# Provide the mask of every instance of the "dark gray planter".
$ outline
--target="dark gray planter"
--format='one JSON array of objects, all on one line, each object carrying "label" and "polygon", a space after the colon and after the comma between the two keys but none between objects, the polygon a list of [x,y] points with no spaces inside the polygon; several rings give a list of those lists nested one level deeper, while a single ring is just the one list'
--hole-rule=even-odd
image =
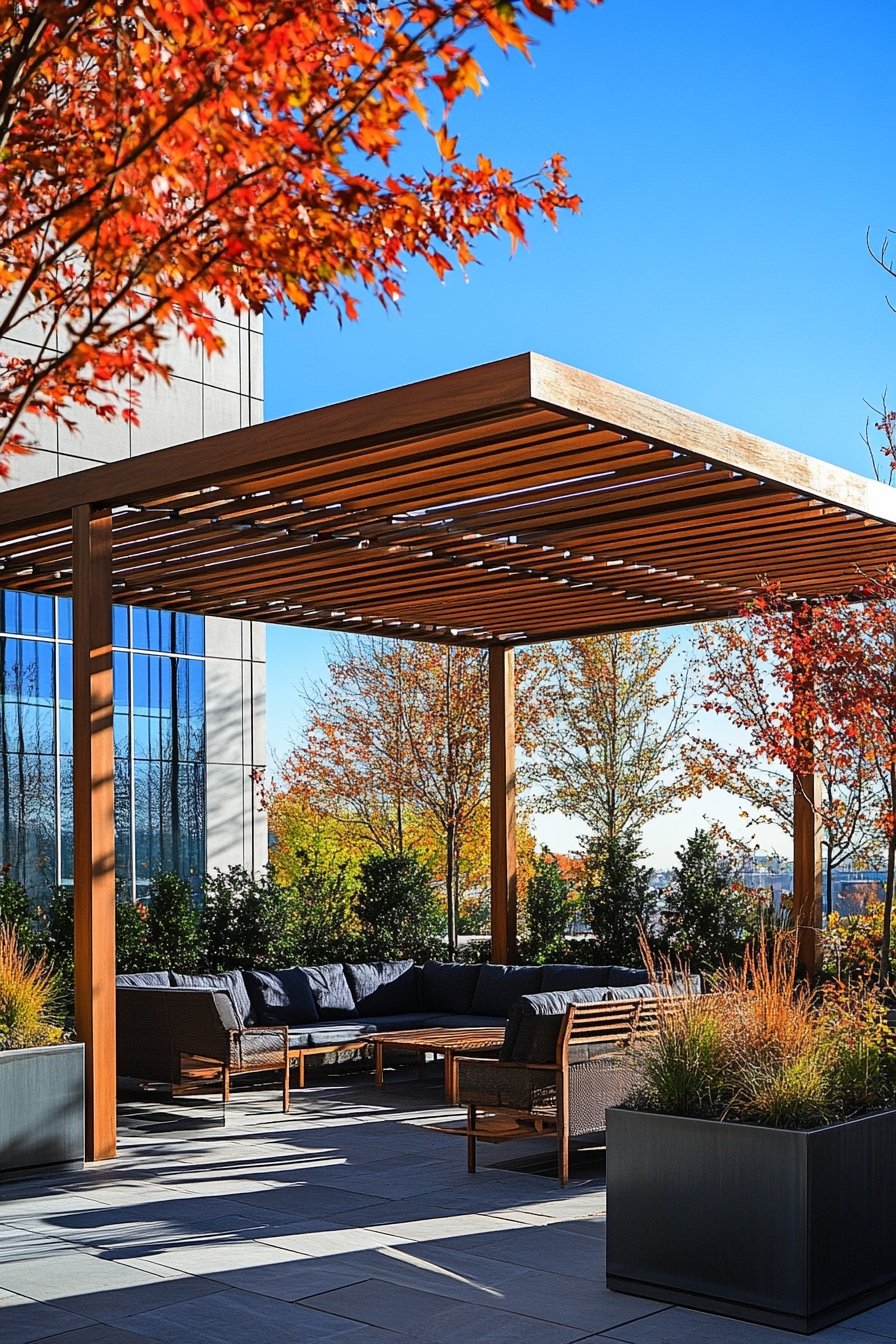
[{"label": "dark gray planter", "polygon": [[0,1051],[0,1181],[51,1169],[72,1169],[84,1164],[84,1047],[80,1043],[29,1049]]},{"label": "dark gray planter", "polygon": [[607,1285],[613,1289],[808,1334],[896,1295],[896,1109],[810,1131],[794,1131],[676,1117],[614,1108],[607,1111]]}]

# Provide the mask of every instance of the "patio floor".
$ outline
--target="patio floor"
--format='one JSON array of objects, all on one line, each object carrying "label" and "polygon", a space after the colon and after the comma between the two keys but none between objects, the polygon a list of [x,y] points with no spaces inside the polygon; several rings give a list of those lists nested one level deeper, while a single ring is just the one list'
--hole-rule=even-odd
[{"label": "patio floor", "polygon": [[[272,1091],[237,1092],[223,1127],[217,1104],[143,1102],[123,1106],[121,1158],[68,1176],[0,1186],[0,1343],[52,1340],[74,1344],[135,1344],[141,1340],[288,1344],[335,1340],[351,1344],[395,1344],[407,1338],[443,1344],[560,1344],[601,1339],[648,1344],[790,1344],[799,1336],[608,1292],[604,1285],[604,1187],[599,1156],[579,1168],[566,1192],[546,1176],[497,1166],[554,1150],[550,1144],[480,1145],[481,1172],[467,1176],[463,1141],[422,1127],[458,1115],[443,1108],[436,1073],[421,1085],[410,1071],[401,1071],[377,1094],[366,1077],[353,1075],[293,1093],[293,1114],[283,1117]],[[890,1303],[812,1337],[830,1344],[896,1340],[896,1305]]]}]

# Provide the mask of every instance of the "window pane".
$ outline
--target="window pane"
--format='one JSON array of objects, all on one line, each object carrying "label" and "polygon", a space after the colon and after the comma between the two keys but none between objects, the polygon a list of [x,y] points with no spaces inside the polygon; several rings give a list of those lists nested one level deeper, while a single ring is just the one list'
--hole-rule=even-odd
[{"label": "window pane", "polygon": [[65,598],[59,598],[57,601],[57,617],[59,629],[59,638],[65,640],[72,640],[72,604],[71,599]]},{"label": "window pane", "polygon": [[54,691],[55,687],[54,651],[52,643],[33,640],[0,637],[0,751],[53,753],[55,749]]},{"label": "window pane", "polygon": [[129,608],[116,605],[113,609],[113,645],[117,648],[129,648]]},{"label": "window pane", "polygon": [[186,642],[185,651],[190,654],[201,656],[205,654],[205,622],[204,617],[186,613],[184,617],[186,634]]},{"label": "window pane", "polygon": [[5,591],[0,604],[0,630],[12,634],[52,637],[54,632],[53,598],[42,595],[10,591]]},{"label": "window pane", "polygon": [[54,886],[56,878],[56,761],[54,756],[7,751],[0,754],[0,863],[8,865],[11,876],[24,883],[33,894]]},{"label": "window pane", "polygon": [[116,755],[114,767],[115,851],[116,882],[130,894],[132,889],[131,858],[131,810],[130,765],[128,758]]}]

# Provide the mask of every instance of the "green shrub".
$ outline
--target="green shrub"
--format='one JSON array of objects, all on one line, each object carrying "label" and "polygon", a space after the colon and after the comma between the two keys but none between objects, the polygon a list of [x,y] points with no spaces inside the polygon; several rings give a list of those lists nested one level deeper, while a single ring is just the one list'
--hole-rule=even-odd
[{"label": "green shrub", "polygon": [[74,896],[72,887],[59,886],[54,889],[44,913],[43,951],[54,974],[61,993],[70,1001],[73,994],[74,972]]},{"label": "green shrub", "polygon": [[151,965],[152,956],[148,935],[148,909],[142,902],[135,903],[128,894],[118,893],[116,901],[115,919],[116,939],[116,973],[138,972],[150,969],[169,969],[161,964]]},{"label": "green shrub", "polygon": [[10,877],[8,867],[1,867],[0,872],[0,924],[14,931],[19,947],[27,953],[33,952],[39,942],[31,902],[24,886]]},{"label": "green shrub", "polygon": [[356,908],[362,954],[372,959],[390,959],[408,957],[420,960],[433,956],[439,947],[445,924],[429,868],[414,853],[390,854],[371,854],[362,862]]},{"label": "green shrub", "polygon": [[565,944],[565,932],[570,914],[570,901],[569,884],[562,876],[555,856],[545,847],[536,858],[526,887],[526,912],[528,936],[521,950],[526,961],[537,964],[559,960]]},{"label": "green shrub", "polygon": [[287,960],[292,964],[313,964],[353,959],[358,949],[358,926],[354,908],[355,891],[347,863],[339,861],[321,845],[313,844],[307,848],[297,849],[292,867],[293,881],[284,891],[288,912]]},{"label": "green shrub", "polygon": [[151,969],[164,969],[191,974],[200,968],[199,918],[190,884],[173,872],[160,872],[152,879],[147,902],[146,931],[146,953]]},{"label": "green shrub", "polygon": [[200,922],[201,959],[205,969],[212,972],[246,968],[284,965],[290,958],[290,928],[292,913],[288,893],[277,885],[269,866],[257,877],[241,866],[233,866],[206,878]]},{"label": "green shrub", "polygon": [[718,843],[708,831],[698,829],[676,853],[677,864],[666,892],[663,919],[665,941],[669,951],[695,971],[711,971],[736,958],[743,950],[751,906],[744,890],[733,881],[730,864],[720,853]]},{"label": "green shrub", "polygon": [[595,964],[616,964],[634,966],[641,965],[639,941],[641,927],[648,931],[653,927],[657,906],[657,896],[650,886],[652,870],[639,862],[642,856],[638,837],[632,833],[616,837],[596,839],[589,842],[584,857],[584,876],[581,889],[581,906],[594,932],[593,956]]}]

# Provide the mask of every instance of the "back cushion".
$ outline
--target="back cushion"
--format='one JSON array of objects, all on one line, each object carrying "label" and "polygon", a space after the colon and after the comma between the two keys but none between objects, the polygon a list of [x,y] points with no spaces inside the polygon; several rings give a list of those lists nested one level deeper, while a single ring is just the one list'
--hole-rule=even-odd
[{"label": "back cushion", "polygon": [[541,988],[542,992],[588,988],[606,987],[609,983],[609,972],[615,968],[604,966],[591,966],[575,964],[547,964],[542,967],[542,979]]},{"label": "back cushion", "polygon": [[511,1007],[500,1058],[520,1062],[549,1062],[555,1058],[560,1031],[569,1003],[590,1003],[603,1001],[610,992],[605,988],[583,988],[566,992],[556,991],[525,996]]},{"label": "back cushion", "polygon": [[481,969],[479,965],[427,961],[422,968],[420,989],[421,1007],[426,1012],[469,1014],[476,989]]},{"label": "back cushion", "polygon": [[640,985],[648,983],[649,978],[647,969],[616,966],[610,966],[607,984],[611,987],[621,987],[633,985]]},{"label": "back cushion", "polygon": [[275,971],[247,971],[245,977],[257,1022],[263,1025],[280,1024],[295,1026],[315,1023],[318,1019],[318,1010],[307,975],[301,968],[289,968]]},{"label": "back cushion", "polygon": [[307,977],[316,1004],[318,1016],[321,1021],[343,1019],[357,1016],[354,1000],[341,963],[301,967]]},{"label": "back cushion", "polygon": [[133,973],[124,973],[116,976],[116,987],[170,987],[172,983],[171,974],[166,970],[164,971],[149,971]]},{"label": "back cushion", "polygon": [[506,1017],[511,1005],[524,995],[537,993],[542,987],[542,968],[534,966],[513,966],[488,964],[482,965],[470,1012],[475,1015]]},{"label": "back cushion", "polygon": [[238,1021],[243,1025],[251,1025],[256,1021],[242,972],[238,971],[230,971],[222,974],[189,975],[171,972],[171,981],[173,986],[186,988],[223,990],[228,993],[235,1010]]},{"label": "back cushion", "polygon": [[676,997],[687,993],[687,987],[681,982],[675,982],[668,984],[664,983],[654,984],[646,983],[613,987],[606,990],[606,999],[616,1001],[628,999],[660,997]]},{"label": "back cushion", "polygon": [[345,974],[359,1015],[376,1014],[392,1015],[417,1012],[419,1008],[417,977],[413,960],[344,964]]}]

